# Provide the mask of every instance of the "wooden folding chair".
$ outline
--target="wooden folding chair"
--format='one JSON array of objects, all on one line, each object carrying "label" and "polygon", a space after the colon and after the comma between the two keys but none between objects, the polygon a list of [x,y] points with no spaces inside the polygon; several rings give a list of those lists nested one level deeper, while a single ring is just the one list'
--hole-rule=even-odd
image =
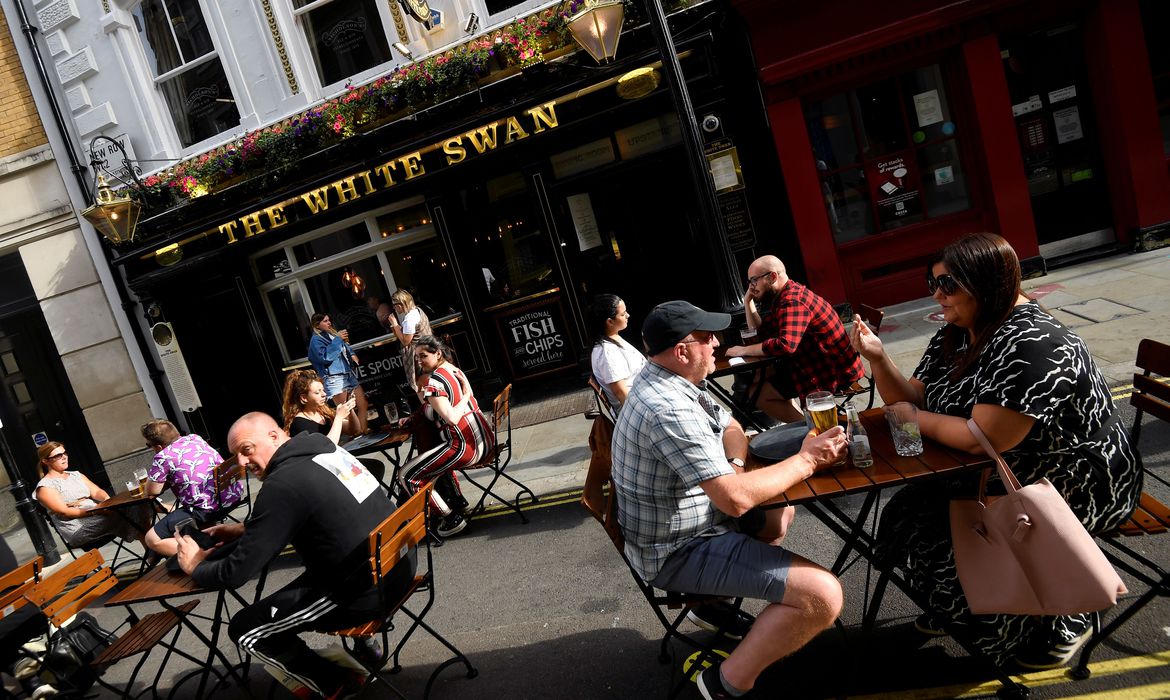
[{"label": "wooden folding chair", "polygon": [[[453,656],[439,664],[430,675],[424,691],[424,698],[428,697],[434,681],[445,667],[462,662],[467,669],[466,678],[474,678],[479,674],[465,655],[423,620],[436,598],[431,547],[427,532],[427,514],[431,484],[427,484],[374,529],[369,536],[371,572],[380,592],[384,615],[360,626],[326,633],[342,638],[343,646],[351,656],[370,672],[370,679],[382,682],[397,696],[405,699],[405,695],[386,679],[383,669],[387,661],[394,660],[389,673],[400,672],[399,654],[416,628],[421,627],[452,652]],[[400,561],[418,550],[420,543],[424,544],[426,554],[425,570],[416,573],[409,588],[391,600],[383,586],[383,580]],[[393,618],[399,611],[411,619],[411,625],[388,655],[390,632],[394,630]],[[370,639],[380,635],[382,656],[374,660],[356,650],[356,639]],[[427,599],[422,609],[416,614],[404,606],[417,593],[427,593]]]},{"label": "wooden folding chair", "polygon": [[[1148,551],[1148,545],[1142,541],[1134,548],[1123,542],[1129,538],[1165,535],[1170,529],[1170,508],[1148,493],[1142,493],[1137,508],[1128,521],[1115,530],[1097,536],[1104,552],[1113,564],[1149,587],[1102,629],[1099,615],[1094,616],[1094,635],[1081,652],[1077,664],[1071,672],[1073,678],[1084,679],[1090,677],[1089,660],[1094,648],[1158,596],[1170,596],[1170,574],[1165,567],[1142,555],[1138,549]],[[1131,444],[1138,451],[1144,415],[1148,413],[1164,427],[1170,420],[1170,387],[1165,383],[1170,377],[1170,346],[1150,339],[1142,339],[1139,345],[1136,364],[1141,373],[1135,373],[1130,403],[1137,410],[1131,432]],[[1170,483],[1146,466],[1143,475],[1170,488]]]},{"label": "wooden folding chair", "polygon": [[[525,524],[529,521],[520,506],[524,493],[528,494],[533,504],[539,501],[532,490],[513,477],[504,473],[511,460],[511,439],[510,396],[512,387],[510,383],[494,398],[492,416],[492,427],[496,440],[495,448],[484,456],[480,461],[461,470],[466,480],[481,490],[481,497],[468,514],[472,515],[484,511],[486,498],[490,495],[515,512]],[[520,488],[513,502],[492,490],[501,478],[508,480]],[[486,487],[467,474],[468,470],[488,468],[493,472],[491,478]]]},{"label": "wooden folding chair", "polygon": [[38,556],[33,559],[20,565],[15,569],[0,577],[0,624],[3,628],[3,644],[4,654],[0,655],[0,666],[7,668],[23,656],[30,656],[23,652],[22,645],[47,633],[47,624],[43,616],[26,607],[28,602],[24,595],[32,586],[39,582],[43,564],[43,558]]},{"label": "wooden folding chair", "polygon": [[[869,395],[864,409],[859,407],[858,411],[872,408],[875,398],[875,383],[872,376],[866,375],[851,384],[849,388],[842,392],[838,393],[836,397],[839,408],[844,408],[844,403],[858,396]],[[884,316],[884,312],[877,308],[864,304],[858,304],[854,309],[855,318],[861,318],[875,335],[879,333]]]},{"label": "wooden folding chair", "polygon": [[[665,632],[660,644],[659,663],[669,663],[668,644],[673,637],[700,651],[699,656],[691,665],[692,672],[700,671],[708,661],[717,661],[714,644],[678,630],[691,608],[705,604],[720,602],[720,598],[657,589],[643,578],[633,567],[624,550],[624,537],[617,518],[617,501],[612,478],[612,439],[614,424],[606,415],[596,417],[589,439],[591,458],[581,500],[582,504],[603,527]],[[687,684],[690,674],[685,674],[668,697],[675,697]],[[724,634],[720,628],[711,639],[718,639]],[[734,606],[737,610],[742,603],[742,598],[734,600]],[[680,610],[677,614],[667,611]]]},{"label": "wooden folding chair", "polygon": [[222,497],[238,482],[244,482],[244,494],[240,501],[228,508],[217,511],[211,520],[218,521],[228,519],[238,523],[242,521],[232,514],[241,508],[245,509],[244,520],[251,516],[251,501],[250,486],[246,469],[233,456],[213,468],[213,474],[216,503],[223,503]]},{"label": "wooden folding chair", "polygon": [[612,421],[616,421],[616,412],[603,390],[599,381],[595,376],[591,375],[589,378],[588,383],[594,393],[594,397],[596,402],[596,409],[586,413],[586,418],[593,419],[600,415],[605,415]]},{"label": "wooden folding chair", "polygon": [[[89,666],[97,683],[120,696],[126,696],[154,646],[162,646],[167,649],[167,656],[160,665],[152,685],[156,688],[171,653],[177,654],[199,665],[205,662],[189,654],[176,645],[181,619],[199,604],[196,599],[174,609],[152,614],[139,619],[132,612],[127,622],[128,630],[110,640],[112,644],[95,657]],[[95,549],[87,552],[26,590],[23,595],[26,600],[37,607],[55,628],[60,628],[65,622],[113,589],[119,583],[111,568],[106,565],[100,552]],[[143,654],[123,690],[101,680],[101,674],[116,662],[137,654]],[[60,669],[53,668],[50,656],[42,666],[42,674],[53,678],[52,685],[60,692],[81,693],[84,687],[69,687],[69,677]],[[162,640],[173,629],[174,633],[168,643]]]},{"label": "wooden folding chair", "polygon": [[138,562],[140,572],[144,569],[149,552],[144,546],[142,554],[138,554],[130,547],[130,543],[113,534],[107,534],[85,544],[85,549],[71,546],[59,528],[56,520],[50,516],[46,509],[38,502],[35,509],[48,523],[54,532],[64,545],[71,558],[76,559],[90,549],[96,549],[112,543],[116,546],[113,559],[110,565],[115,571],[119,566],[119,558],[125,555],[129,557],[129,561],[123,561],[121,565]]}]

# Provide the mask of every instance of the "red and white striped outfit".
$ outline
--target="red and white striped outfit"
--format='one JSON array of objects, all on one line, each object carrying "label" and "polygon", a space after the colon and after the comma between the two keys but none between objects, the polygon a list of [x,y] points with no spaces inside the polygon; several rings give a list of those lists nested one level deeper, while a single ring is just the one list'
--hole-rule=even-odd
[{"label": "red and white striped outfit", "polygon": [[[442,441],[439,445],[417,456],[405,464],[402,471],[405,482],[412,493],[438,478],[448,473],[457,491],[458,483],[452,470],[464,468],[477,462],[495,446],[495,435],[489,422],[480,410],[474,396],[469,396],[467,411],[454,426],[446,423],[428,407],[427,414],[433,416]],[[464,398],[460,379],[464,377],[462,371],[449,363],[444,363],[434,370],[424,390],[424,400],[434,397],[446,397],[454,407]],[[432,489],[431,504],[439,513],[446,514],[450,509]]]}]

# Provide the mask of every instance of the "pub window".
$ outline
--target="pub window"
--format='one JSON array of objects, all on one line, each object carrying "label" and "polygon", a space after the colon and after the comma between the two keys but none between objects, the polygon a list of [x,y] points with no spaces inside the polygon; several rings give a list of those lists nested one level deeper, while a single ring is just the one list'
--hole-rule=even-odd
[{"label": "pub window", "polygon": [[213,44],[208,26],[197,0],[144,0],[131,11],[147,62],[153,72],[155,85],[165,100],[183,149],[240,125],[240,114],[221,61]]},{"label": "pub window", "polygon": [[1170,45],[1166,40],[1166,30],[1170,25],[1170,5],[1163,0],[1144,0],[1141,4],[1142,17],[1160,123],[1163,142],[1164,154],[1170,158]]},{"label": "pub window", "polygon": [[387,37],[390,25],[385,14],[388,3],[375,0],[292,0],[293,13],[302,29],[322,86],[334,85],[386,63],[393,59]]},{"label": "pub window", "polygon": [[484,7],[489,23],[493,25],[511,19],[516,16],[527,13],[542,6],[551,4],[546,0],[483,0]]},{"label": "pub window", "polygon": [[305,357],[310,332],[309,317],[316,312],[329,314],[336,328],[349,330],[350,342],[356,344],[391,335],[377,320],[375,313],[379,302],[389,303],[390,293],[400,288],[408,290],[434,323],[462,312],[453,273],[424,204],[413,202],[295,238],[255,256],[252,261],[268,312],[285,360],[291,362]]},{"label": "pub window", "polygon": [[844,243],[968,209],[971,201],[958,146],[961,135],[949,105],[942,71],[936,64],[805,104],[805,116],[829,220],[837,243]]}]

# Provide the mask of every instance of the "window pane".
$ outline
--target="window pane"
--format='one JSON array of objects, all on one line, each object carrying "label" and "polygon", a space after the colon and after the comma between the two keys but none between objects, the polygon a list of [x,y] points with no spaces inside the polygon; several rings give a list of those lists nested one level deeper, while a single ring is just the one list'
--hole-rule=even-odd
[{"label": "window pane", "polygon": [[240,117],[229,85],[220,61],[216,58],[203,63],[159,84],[160,89],[166,100],[182,144],[186,147],[204,140],[239,125]]},{"label": "window pane", "polygon": [[293,254],[298,264],[302,266],[349,250],[355,247],[367,244],[372,241],[365,223],[360,222],[349,227],[316,238],[312,240],[294,247]]},{"label": "window pane", "polygon": [[377,218],[377,225],[381,238],[387,238],[396,234],[406,232],[418,227],[431,224],[430,216],[425,203],[419,205],[392,212]]},{"label": "window pane", "polygon": [[395,286],[410,291],[417,304],[425,310],[432,320],[463,311],[453,273],[438,237],[386,252]]},{"label": "window pane", "polygon": [[952,122],[941,73],[937,64],[913,71],[903,76],[902,80],[903,94],[905,99],[904,106],[908,117],[912,141],[916,144],[922,143],[953,135],[956,125]]},{"label": "window pane", "polygon": [[372,295],[386,300],[388,293],[382,271],[375,256],[350,263],[306,279],[305,284],[312,308],[317,312],[329,314],[336,330],[349,329],[349,343],[356,343],[385,334],[372,309],[367,306],[366,297]]},{"label": "window pane", "polygon": [[825,199],[829,219],[837,243],[842,243],[861,238],[874,231],[867,184],[864,171],[858,168],[849,168],[839,172],[822,176],[822,192]]},{"label": "window pane", "polygon": [[375,0],[338,0],[300,15],[301,21],[316,64],[322,85],[329,85],[391,60],[390,50],[377,8]]},{"label": "window pane", "polygon": [[919,169],[923,193],[927,210],[931,218],[969,209],[970,203],[965,175],[961,165],[957,145],[953,139],[925,147],[918,152]]},{"label": "window pane", "polygon": [[212,51],[213,47],[210,35],[197,0],[167,0],[166,4],[181,54],[185,62],[189,62]]},{"label": "window pane", "polygon": [[307,340],[311,331],[309,325],[309,314],[306,309],[296,284],[269,291],[267,297],[273,313],[274,327],[284,344],[287,354],[286,360],[305,356],[307,351]]},{"label": "window pane", "polygon": [[505,11],[518,5],[523,4],[524,0],[486,0],[485,4],[489,14],[494,14]]},{"label": "window pane", "polygon": [[170,20],[161,2],[157,0],[145,0],[132,11],[138,33],[148,62],[152,67],[155,76],[161,75],[181,66],[184,62],[178,51],[170,26]]},{"label": "window pane", "polygon": [[912,153],[902,153],[889,155],[877,160],[867,163],[878,221],[880,231],[887,231],[923,220],[922,197],[917,165]]},{"label": "window pane", "polygon": [[903,149],[907,146],[905,128],[896,79],[888,79],[854,91],[855,105],[858,117],[862,141],[862,152],[867,158]]},{"label": "window pane", "polygon": [[842,93],[822,101],[810,104],[806,109],[806,120],[810,139],[819,171],[834,170],[840,167],[856,163],[859,159],[858,151],[846,95]]},{"label": "window pane", "polygon": [[282,249],[264,255],[257,258],[255,263],[259,279],[262,283],[274,280],[291,272],[291,266],[284,250]]}]

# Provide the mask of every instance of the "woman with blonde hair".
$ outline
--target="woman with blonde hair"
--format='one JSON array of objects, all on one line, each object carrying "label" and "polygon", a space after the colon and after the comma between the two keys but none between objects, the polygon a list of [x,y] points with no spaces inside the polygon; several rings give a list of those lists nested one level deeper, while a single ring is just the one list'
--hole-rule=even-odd
[{"label": "woman with blonde hair", "polygon": [[413,296],[405,289],[398,289],[390,296],[394,312],[387,317],[390,328],[402,345],[403,370],[412,389],[417,391],[416,376],[415,339],[433,335],[427,315],[415,304]]},{"label": "woman with blonde hair", "polygon": [[38,449],[38,474],[42,477],[36,485],[33,496],[48,512],[59,534],[71,548],[85,548],[109,535],[115,535],[127,541],[134,540],[143,541],[152,516],[148,503],[123,508],[121,513],[109,512],[87,517],[86,512],[110,497],[104,490],[79,471],[69,471],[69,457],[64,445],[56,441],[50,441]]},{"label": "woman with blonde hair", "polygon": [[324,385],[315,371],[306,369],[292,371],[286,378],[283,391],[282,410],[285,430],[291,437],[303,432],[314,432],[324,434],[337,445],[356,402],[356,397],[340,403],[336,411],[328,405]]}]

